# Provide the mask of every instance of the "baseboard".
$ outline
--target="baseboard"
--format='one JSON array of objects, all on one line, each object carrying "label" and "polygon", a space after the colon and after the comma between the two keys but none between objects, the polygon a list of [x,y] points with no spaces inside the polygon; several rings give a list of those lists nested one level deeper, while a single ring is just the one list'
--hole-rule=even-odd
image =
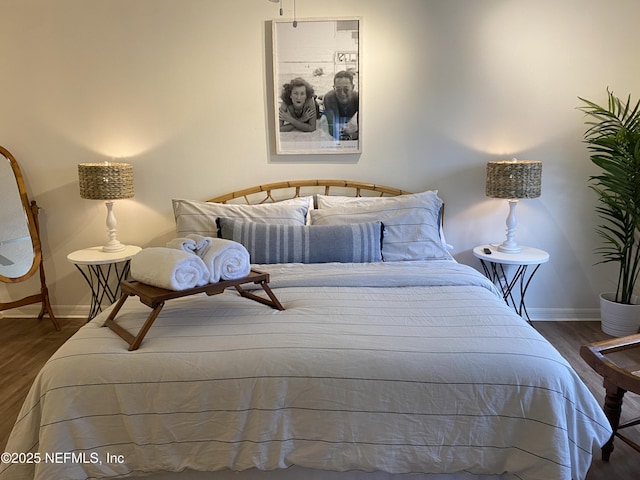
[{"label": "baseboard", "polygon": [[532,321],[600,321],[600,310],[597,308],[584,309],[564,308],[528,308],[527,310]]},{"label": "baseboard", "polygon": [[[52,305],[53,314],[58,318],[87,318],[90,309],[90,305]],[[4,317],[19,318],[34,318],[38,316],[41,308],[40,304],[34,304],[0,312],[0,319]],[[49,318],[46,314],[44,318]]]}]

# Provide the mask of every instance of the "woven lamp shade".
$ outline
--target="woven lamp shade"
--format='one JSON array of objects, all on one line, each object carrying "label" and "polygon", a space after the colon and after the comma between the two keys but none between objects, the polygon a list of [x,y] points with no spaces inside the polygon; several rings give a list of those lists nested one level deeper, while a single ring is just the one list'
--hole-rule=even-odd
[{"label": "woven lamp shade", "polygon": [[109,163],[84,163],[78,165],[78,169],[80,193],[81,198],[99,200],[112,200],[130,198],[134,196],[133,179],[133,169],[132,164],[107,162]]},{"label": "woven lamp shade", "polygon": [[528,198],[538,198],[541,194],[542,162],[533,160],[512,160],[508,161],[493,161],[487,163],[486,178],[486,195],[493,198],[515,199]]}]

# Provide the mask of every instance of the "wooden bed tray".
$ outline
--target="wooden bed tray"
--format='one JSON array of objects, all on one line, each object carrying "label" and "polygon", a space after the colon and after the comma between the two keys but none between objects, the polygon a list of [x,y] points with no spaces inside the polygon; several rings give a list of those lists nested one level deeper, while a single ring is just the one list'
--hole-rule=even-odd
[{"label": "wooden bed tray", "polygon": [[[167,300],[188,296],[201,293],[205,293],[210,296],[222,293],[229,287],[234,287],[241,296],[272,307],[278,310],[284,310],[284,308],[268,285],[269,279],[269,274],[252,270],[248,276],[234,280],[228,280],[179,291],[165,289],[134,281],[121,281],[122,295],[108,317],[104,324],[129,344],[129,351],[136,350],[139,346]],[[141,302],[152,309],[147,319],[137,334],[133,334],[120,325],[116,323],[115,318],[129,296],[137,296]],[[264,298],[244,290],[241,285],[250,283],[259,284],[269,298]]]}]

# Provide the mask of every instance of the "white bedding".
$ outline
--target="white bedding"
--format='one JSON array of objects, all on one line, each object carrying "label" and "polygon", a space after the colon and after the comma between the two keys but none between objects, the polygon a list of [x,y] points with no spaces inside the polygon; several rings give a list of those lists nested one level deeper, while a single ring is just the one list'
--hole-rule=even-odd
[{"label": "white bedding", "polygon": [[[43,367],[27,398],[8,443],[7,450],[41,457],[39,463],[2,463],[1,480],[116,478],[158,472],[301,468],[338,471],[376,471],[392,473],[462,473],[496,475],[516,479],[584,479],[594,450],[608,440],[611,430],[602,409],[568,364],[546,340],[507,307],[488,280],[471,268],[449,261],[365,264],[260,266],[271,273],[271,287],[287,310],[278,311],[238,296],[233,290],[213,297],[202,295],[168,301],[138,350],[129,352],[124,341],[103,325],[107,311],[79,330]],[[116,319],[124,327],[137,332],[150,310],[135,299],[129,299]]]}]

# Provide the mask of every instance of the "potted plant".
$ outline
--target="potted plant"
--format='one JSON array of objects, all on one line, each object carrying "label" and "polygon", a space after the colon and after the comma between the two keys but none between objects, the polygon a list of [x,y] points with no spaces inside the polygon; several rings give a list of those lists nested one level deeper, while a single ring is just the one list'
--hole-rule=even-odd
[{"label": "potted plant", "polygon": [[602,331],[615,336],[621,336],[637,333],[640,322],[640,306],[634,292],[640,271],[640,100],[633,106],[630,96],[624,102],[607,89],[608,105],[603,106],[579,97],[584,104],[580,109],[589,117],[586,122],[588,128],[583,136],[588,147],[591,161],[601,169],[601,173],[590,177],[590,188],[597,193],[599,203],[596,210],[603,223],[596,230],[604,244],[595,251],[602,257],[600,263],[618,263],[618,276],[616,292],[601,294],[601,309]]}]

